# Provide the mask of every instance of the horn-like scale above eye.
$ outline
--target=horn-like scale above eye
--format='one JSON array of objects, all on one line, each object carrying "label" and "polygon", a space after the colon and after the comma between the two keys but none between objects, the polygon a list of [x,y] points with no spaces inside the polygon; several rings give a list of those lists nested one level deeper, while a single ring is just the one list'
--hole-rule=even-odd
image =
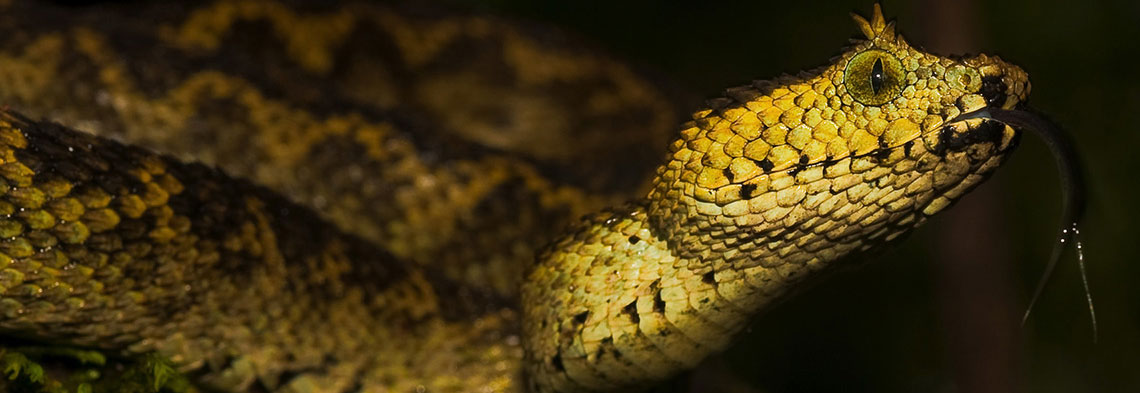
[{"label": "horn-like scale above eye", "polygon": [[857,54],[850,59],[844,73],[844,83],[849,94],[859,102],[869,106],[878,106],[897,98],[903,89],[905,74],[900,61],[893,55],[888,52],[877,49],[870,49]]}]

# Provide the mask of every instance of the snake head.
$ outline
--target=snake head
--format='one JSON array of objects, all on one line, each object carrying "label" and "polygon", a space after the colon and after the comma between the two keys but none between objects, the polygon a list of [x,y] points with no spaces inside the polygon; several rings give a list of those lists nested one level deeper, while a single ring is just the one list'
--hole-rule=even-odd
[{"label": "snake head", "polygon": [[[828,104],[847,114],[844,126],[856,129],[848,141],[848,153],[858,154],[901,146],[927,135],[937,135],[942,139],[928,147],[934,150],[943,150],[950,147],[941,145],[979,137],[979,128],[995,128],[991,126],[980,127],[976,124],[957,124],[963,116],[990,108],[1011,109],[1025,102],[1030,91],[1028,76],[1021,68],[1003,61],[997,56],[986,55],[942,57],[909,45],[903,37],[895,31],[894,22],[884,19],[880,6],[876,4],[870,21],[856,14],[852,15],[864,38],[856,40],[830,65],[823,68],[820,76],[834,87],[836,100]],[[1017,133],[1012,127],[987,131],[985,137],[1011,139]],[[832,156],[842,156],[844,152],[835,145]]]},{"label": "snake head", "polygon": [[[1030,89],[1028,75],[1017,66],[1002,61],[999,57],[987,55],[942,57],[924,52],[909,45],[901,35],[896,33],[893,21],[886,21],[879,5],[875,4],[870,22],[856,13],[851,15],[866,39],[856,39],[829,69],[834,76],[842,69],[842,78],[835,84],[843,87],[836,93],[851,96],[842,100],[844,104],[860,103],[866,106],[882,106],[889,111],[924,109],[951,113],[950,107],[957,107],[961,113],[971,112],[984,107],[1010,109],[1027,99]],[[915,99],[940,101],[945,104],[937,107],[910,106]]]},{"label": "snake head", "polygon": [[[940,140],[930,147],[934,150],[946,150],[953,143],[962,144],[965,139],[990,138],[1013,139],[1017,130],[992,124],[959,124],[961,120],[986,109],[1012,109],[1026,102],[1030,91],[1028,76],[1021,68],[1003,61],[997,56],[985,55],[944,57],[928,53],[909,45],[901,35],[896,33],[893,21],[886,21],[879,5],[875,4],[872,18],[868,20],[856,14],[851,15],[866,39],[855,40],[832,66],[825,67],[822,75],[833,81],[840,106],[847,114],[854,114],[855,128],[864,122],[869,133],[878,140],[878,149],[890,149],[914,140],[921,135],[937,134]],[[856,150],[871,150],[874,143],[867,135],[857,134]]]},{"label": "snake head", "polygon": [[[982,180],[1016,144],[1019,132],[1001,122],[964,116],[990,108],[1013,108],[1026,101],[1030,88],[1026,72],[991,55],[945,57],[929,53],[908,44],[876,6],[870,19],[854,16],[863,37],[852,41],[830,64],[808,71],[725,90],[725,97],[710,100],[708,108],[694,113],[693,120],[682,126],[681,137],[671,145],[671,161],[661,169],[649,198],[651,222],[668,238],[685,239],[674,243],[682,256],[701,256],[717,243],[726,248],[779,234],[807,236],[803,223],[840,219],[848,232],[814,236],[864,243],[867,230],[881,230],[880,226],[861,226],[860,219],[885,220],[895,229],[875,235],[892,239],[943,208]],[[802,257],[802,262],[833,259],[821,256],[800,244],[761,257],[748,253],[737,254],[741,264],[778,265]],[[831,214],[832,204],[850,207],[839,217]],[[709,237],[708,230],[725,231],[714,239]],[[848,193],[845,202],[832,196]]]}]

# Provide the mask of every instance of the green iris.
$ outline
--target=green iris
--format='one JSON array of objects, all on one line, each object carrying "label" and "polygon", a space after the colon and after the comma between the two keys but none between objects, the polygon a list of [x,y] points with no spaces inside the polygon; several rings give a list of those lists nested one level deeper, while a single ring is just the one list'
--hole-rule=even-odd
[{"label": "green iris", "polygon": [[897,98],[903,87],[905,74],[900,61],[894,56],[888,52],[876,49],[871,49],[859,53],[852,57],[848,63],[844,75],[844,83],[849,94],[862,104],[870,106],[878,106]]}]

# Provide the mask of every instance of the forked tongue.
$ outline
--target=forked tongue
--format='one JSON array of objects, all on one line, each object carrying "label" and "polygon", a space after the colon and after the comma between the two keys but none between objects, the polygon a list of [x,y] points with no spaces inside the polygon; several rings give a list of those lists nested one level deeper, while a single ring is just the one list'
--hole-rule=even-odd
[{"label": "forked tongue", "polygon": [[1062,187],[1063,211],[1061,226],[1050,259],[1022,318],[1023,326],[1045,287],[1065,249],[1071,245],[1075,248],[1080,273],[1088,305],[1093,331],[1093,341],[1096,342],[1098,329],[1095,311],[1087,278],[1080,235],[1080,227],[1085,211],[1085,185],[1080,161],[1070,137],[1057,125],[1037,113],[1021,110],[1008,110],[996,108],[987,109],[959,116],[956,120],[979,118],[995,120],[1015,128],[1031,131],[1043,140],[1055,159],[1059,172]]}]

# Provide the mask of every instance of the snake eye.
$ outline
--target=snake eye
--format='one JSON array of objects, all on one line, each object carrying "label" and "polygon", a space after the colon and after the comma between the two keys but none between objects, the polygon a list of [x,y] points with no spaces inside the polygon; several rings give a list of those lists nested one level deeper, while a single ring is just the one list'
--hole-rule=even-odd
[{"label": "snake eye", "polygon": [[894,56],[888,52],[876,49],[871,49],[859,53],[850,59],[844,73],[844,81],[847,91],[859,102],[869,106],[877,106],[895,99],[901,93],[904,82],[904,71],[900,61]]}]

